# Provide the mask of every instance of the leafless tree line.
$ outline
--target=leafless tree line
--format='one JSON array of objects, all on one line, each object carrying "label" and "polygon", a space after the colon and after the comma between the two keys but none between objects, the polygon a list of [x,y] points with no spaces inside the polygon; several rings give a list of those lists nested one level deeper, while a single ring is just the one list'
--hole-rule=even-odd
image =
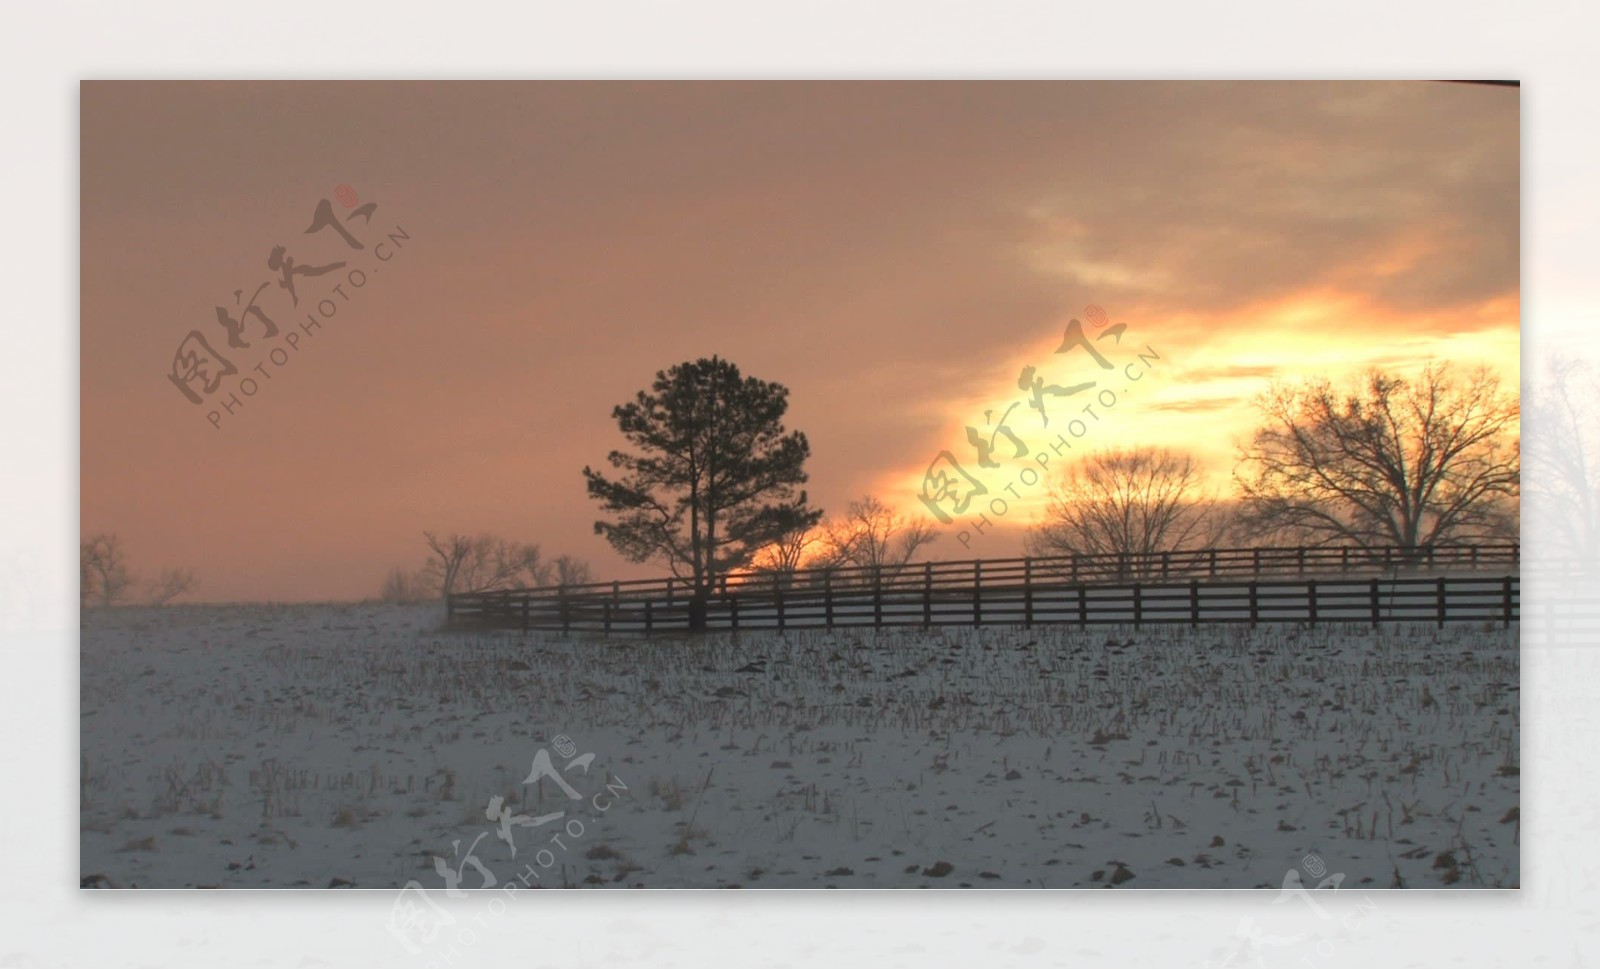
[{"label": "leafless tree line", "polygon": [[1356,388],[1338,389],[1325,379],[1275,384],[1252,402],[1263,419],[1254,434],[1238,448],[1234,496],[1222,497],[1205,487],[1203,470],[1190,455],[1157,449],[1110,449],[1076,464],[1051,483],[1050,508],[1029,533],[1029,550],[1038,554],[1091,553],[1138,556],[1232,542],[1246,544],[1393,546],[1405,551],[1446,543],[1516,540],[1520,481],[1517,401],[1485,367],[1458,377],[1446,364],[1429,363],[1413,381],[1372,370]]},{"label": "leafless tree line", "polygon": [[[1252,402],[1261,419],[1254,433],[1238,446],[1233,495],[1208,487],[1206,471],[1193,456],[1172,449],[1110,447],[1076,462],[1050,480],[1047,504],[1025,539],[1030,556],[1086,554],[1125,557],[1130,578],[1164,552],[1224,545],[1348,545],[1416,550],[1445,543],[1513,541],[1518,537],[1520,486],[1519,403],[1486,367],[1459,374],[1445,364],[1428,363],[1414,380],[1372,370],[1355,387],[1337,388],[1326,379],[1274,384]],[[1591,559],[1600,553],[1600,449],[1585,446],[1600,411],[1600,385],[1589,370],[1564,364],[1554,369],[1549,390],[1538,398],[1539,418],[1557,431],[1536,456],[1553,507],[1573,519],[1570,540]],[[876,567],[891,577],[938,536],[929,519],[902,515],[871,495],[850,505],[847,515],[786,537],[767,549],[755,565],[760,572],[791,576],[798,568]]]},{"label": "leafless tree line", "polygon": [[1262,419],[1251,438],[1238,447],[1234,495],[1223,498],[1205,486],[1203,470],[1191,456],[1163,449],[1111,449],[1074,465],[1051,484],[1050,508],[1029,534],[1029,548],[1042,554],[1081,553],[1121,554],[1129,557],[1233,542],[1243,544],[1391,546],[1406,551],[1447,543],[1516,540],[1520,475],[1517,399],[1501,389],[1497,378],[1485,367],[1458,376],[1446,364],[1430,363],[1411,381],[1372,369],[1356,387],[1339,389],[1326,379],[1274,384],[1252,402]]},{"label": "leafless tree line", "polygon": [[95,606],[112,606],[127,603],[142,586],[144,592],[139,601],[148,605],[163,606],[198,588],[200,583],[193,569],[165,568],[152,580],[141,584],[130,571],[125,550],[118,534],[99,533],[80,540],[80,607]]},{"label": "leafless tree line", "polygon": [[410,571],[397,567],[387,574],[379,598],[386,602],[421,602],[437,599],[447,594],[583,584],[593,581],[592,570],[586,562],[567,554],[546,560],[538,544],[516,541],[489,534],[437,533],[429,531],[423,533],[427,546],[427,558],[420,568]]},{"label": "leafless tree line", "polygon": [[1077,553],[1104,557],[1122,556],[1129,562],[1124,571],[1137,576],[1139,564],[1159,552],[1216,545],[1234,527],[1231,510],[1203,485],[1203,470],[1193,457],[1168,450],[1146,449],[1112,449],[1091,455],[1050,482],[1047,509],[1026,537],[1030,555],[1050,556]]},{"label": "leafless tree line", "polygon": [[790,578],[803,567],[814,580],[832,579],[842,585],[892,580],[924,548],[938,539],[937,529],[925,518],[899,512],[877,497],[869,495],[849,503],[843,515],[822,521],[816,527],[792,532],[762,552],[753,565],[755,573]]}]

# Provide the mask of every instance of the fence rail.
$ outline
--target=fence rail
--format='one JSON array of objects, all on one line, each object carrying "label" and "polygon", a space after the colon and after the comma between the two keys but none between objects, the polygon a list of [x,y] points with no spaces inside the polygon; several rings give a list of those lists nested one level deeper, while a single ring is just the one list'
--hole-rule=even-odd
[{"label": "fence rail", "polygon": [[451,627],[649,633],[689,629],[698,613],[708,629],[1075,623],[1081,625],[1120,623],[1282,622],[1491,621],[1507,625],[1517,620],[1520,601],[1519,546],[1508,544],[1403,550],[1350,547],[1275,547],[1197,550],[1138,556],[1078,556],[918,563],[899,567],[801,570],[791,574],[734,576],[701,599],[681,579],[648,580],[459,594],[446,598]]}]

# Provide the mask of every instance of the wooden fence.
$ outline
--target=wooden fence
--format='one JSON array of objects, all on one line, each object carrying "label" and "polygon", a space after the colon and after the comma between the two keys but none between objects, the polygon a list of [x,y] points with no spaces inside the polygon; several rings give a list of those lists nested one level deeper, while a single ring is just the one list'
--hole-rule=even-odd
[{"label": "wooden fence", "polygon": [[1508,625],[1517,620],[1520,594],[1518,545],[1443,546],[1411,551],[1349,547],[1273,547],[1172,552],[1140,557],[1077,556],[919,563],[899,567],[801,570],[790,574],[732,576],[700,603],[681,579],[647,580],[457,594],[447,598],[448,623],[455,628],[500,628],[644,634],[689,629],[693,614],[702,613],[708,630],[1059,623],[1096,624],[1283,622],[1487,621]]}]

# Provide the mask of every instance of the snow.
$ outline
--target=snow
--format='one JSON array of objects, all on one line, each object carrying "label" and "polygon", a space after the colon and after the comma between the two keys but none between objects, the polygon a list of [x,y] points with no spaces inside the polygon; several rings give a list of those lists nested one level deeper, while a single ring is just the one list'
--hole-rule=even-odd
[{"label": "snow", "polygon": [[[1058,626],[716,633],[695,637],[440,633],[441,609],[365,604],[87,610],[82,627],[81,874],[116,887],[327,887],[447,889],[446,872],[463,887],[978,887],[1277,888],[1312,855],[1347,888],[1519,885],[1518,630],[1489,623],[1300,626],[1094,627]],[[541,750],[578,799],[549,776],[524,785]],[[499,795],[516,857],[488,810]]]}]

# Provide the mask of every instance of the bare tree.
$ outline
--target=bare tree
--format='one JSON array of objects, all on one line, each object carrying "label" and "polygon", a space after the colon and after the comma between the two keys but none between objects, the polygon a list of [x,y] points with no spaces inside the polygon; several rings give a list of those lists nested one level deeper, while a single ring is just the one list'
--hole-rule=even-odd
[{"label": "bare tree", "polygon": [[512,588],[549,586],[552,573],[551,565],[543,561],[539,545],[514,541],[491,536],[480,536],[474,541],[473,552],[464,562],[460,575],[466,590],[478,592]]},{"label": "bare tree", "polygon": [[173,600],[197,589],[200,583],[193,569],[165,569],[150,587],[150,606],[164,606]]},{"label": "bare tree", "polygon": [[80,602],[84,605],[92,602],[104,606],[110,606],[122,601],[133,581],[127,568],[125,554],[119,537],[114,534],[99,533],[80,543]]},{"label": "bare tree", "polygon": [[593,581],[592,571],[588,563],[573,556],[564,554],[556,558],[553,563],[556,584],[563,586],[583,585]]},{"label": "bare tree", "polygon": [[1530,478],[1529,507],[1566,555],[1588,570],[1600,564],[1600,444],[1595,437],[1600,424],[1600,379],[1590,363],[1563,357],[1547,361],[1545,379],[1524,396],[1528,403],[1527,425],[1536,432],[1529,439],[1528,457],[1534,473]]},{"label": "bare tree", "polygon": [[895,577],[921,548],[934,542],[938,536],[936,528],[923,516],[903,514],[891,508],[879,498],[870,495],[850,503],[844,518],[825,524],[823,532],[825,565],[862,567],[875,570],[874,575],[886,580]]},{"label": "bare tree", "polygon": [[1163,449],[1141,448],[1097,451],[1050,480],[1048,507],[1027,534],[1027,547],[1030,555],[1065,555],[1075,553],[1116,557],[1118,578],[1131,579],[1159,569],[1154,554],[1212,544],[1226,524],[1215,497],[1203,487],[1203,470],[1192,456]]},{"label": "bare tree", "polygon": [[459,591],[459,577],[463,564],[471,552],[473,543],[472,537],[456,533],[441,537],[431,532],[423,532],[431,554],[422,573],[429,585],[441,596]]},{"label": "bare tree", "polygon": [[1439,543],[1505,534],[1508,503],[1517,495],[1520,479],[1517,400],[1501,391],[1497,377],[1483,367],[1458,380],[1443,363],[1430,363],[1413,382],[1372,369],[1354,392],[1339,392],[1326,379],[1275,385],[1255,401],[1265,420],[1242,451],[1236,476],[1249,520],[1262,529],[1284,531],[1312,543],[1349,542],[1365,547],[1391,544],[1407,551]]},{"label": "bare tree", "polygon": [[789,586],[793,576],[807,559],[807,553],[822,544],[825,537],[822,531],[809,524],[792,529],[761,550],[752,561],[751,568],[758,575],[775,577],[785,586]]},{"label": "bare tree", "polygon": [[537,587],[549,585],[551,566],[542,560],[537,544],[520,543],[487,534],[468,536],[459,533],[441,537],[431,532],[424,532],[430,554],[423,571],[427,583],[439,596],[462,592],[479,592],[522,587]]},{"label": "bare tree", "polygon": [[1214,498],[1205,527],[1199,536],[1186,543],[1187,548],[1230,547],[1245,547],[1264,544],[1265,540],[1259,526],[1245,519],[1241,500],[1231,493],[1223,494],[1211,492]]},{"label": "bare tree", "polygon": [[382,602],[404,604],[420,603],[434,598],[434,594],[429,588],[429,582],[420,571],[415,572],[396,567],[389,572],[381,587],[379,597]]}]

